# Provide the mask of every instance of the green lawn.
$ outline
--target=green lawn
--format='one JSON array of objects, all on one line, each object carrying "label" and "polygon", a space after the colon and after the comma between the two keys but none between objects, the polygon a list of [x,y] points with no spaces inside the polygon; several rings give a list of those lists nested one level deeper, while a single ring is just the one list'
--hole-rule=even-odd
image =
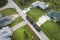
[{"label": "green lawn", "polygon": [[0,14],[1,12],[3,16],[8,16],[6,15],[10,16],[9,15],[17,14],[17,13],[14,9],[10,8],[0,11]]},{"label": "green lawn", "polygon": [[50,21],[48,21],[42,25],[41,28],[44,33],[48,36],[50,40],[60,40],[60,25],[59,25],[56,23],[52,21],[48,22]]},{"label": "green lawn", "polygon": [[34,1],[38,1],[37,0],[33,0],[29,3],[25,5],[21,5],[19,1],[20,0],[14,0],[14,1],[22,10],[32,5],[30,4],[33,3]]},{"label": "green lawn", "polygon": [[[36,38],[34,34],[32,34],[34,33],[29,30],[27,25],[24,26],[16,30],[13,34],[12,40],[32,40],[32,35],[33,37],[34,35],[35,40],[38,40],[37,37]],[[27,34],[27,37],[26,34],[24,32],[24,30]],[[26,37],[25,38],[25,36],[26,36]]]},{"label": "green lawn", "polygon": [[17,18],[15,18],[17,19],[13,21],[9,26],[12,27],[19,23],[23,21],[23,19],[19,17]]},{"label": "green lawn", "polygon": [[36,23],[40,17],[44,14],[44,10],[43,12],[42,10],[38,8],[35,8],[31,9],[28,13],[27,11],[27,15],[31,17]]},{"label": "green lawn", "polygon": [[[1,12],[3,16],[7,16],[15,14],[19,14],[14,10],[15,9],[10,8],[0,11],[0,14]],[[15,18],[17,19],[13,21],[9,26],[12,27],[21,22],[22,22],[23,19],[21,17],[17,17],[19,18]]]}]

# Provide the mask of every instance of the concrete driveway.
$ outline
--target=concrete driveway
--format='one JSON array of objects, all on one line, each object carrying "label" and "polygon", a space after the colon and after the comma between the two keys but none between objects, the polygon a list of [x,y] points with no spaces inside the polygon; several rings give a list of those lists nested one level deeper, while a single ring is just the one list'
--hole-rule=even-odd
[{"label": "concrete driveway", "polygon": [[27,8],[26,8],[23,10],[21,10],[25,13],[26,13],[31,10],[31,6]]},{"label": "concrete driveway", "polygon": [[40,20],[36,23],[39,27],[40,26],[46,22],[46,21],[50,19],[47,15],[43,15],[43,16],[38,19]]}]

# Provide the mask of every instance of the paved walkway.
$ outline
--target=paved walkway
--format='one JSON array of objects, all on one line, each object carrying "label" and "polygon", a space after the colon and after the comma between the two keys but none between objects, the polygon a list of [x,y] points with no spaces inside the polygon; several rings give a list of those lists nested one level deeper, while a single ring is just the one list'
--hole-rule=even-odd
[{"label": "paved walkway", "polygon": [[36,23],[39,27],[40,26],[46,22],[48,19],[49,21],[49,17],[47,15],[43,15],[43,16],[38,19],[40,20]]},{"label": "paved walkway", "polygon": [[18,29],[24,26],[25,25],[27,24],[23,21],[24,22],[22,22],[18,24],[13,27],[11,27],[12,32],[13,32]]}]

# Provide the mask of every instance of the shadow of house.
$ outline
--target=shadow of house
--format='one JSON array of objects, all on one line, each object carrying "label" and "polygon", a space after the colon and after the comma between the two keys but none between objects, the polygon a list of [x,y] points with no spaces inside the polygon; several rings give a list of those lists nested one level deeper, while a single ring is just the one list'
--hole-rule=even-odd
[{"label": "shadow of house", "polygon": [[49,18],[55,22],[59,22],[60,24],[60,12],[59,12],[52,10],[48,12],[47,15]]}]

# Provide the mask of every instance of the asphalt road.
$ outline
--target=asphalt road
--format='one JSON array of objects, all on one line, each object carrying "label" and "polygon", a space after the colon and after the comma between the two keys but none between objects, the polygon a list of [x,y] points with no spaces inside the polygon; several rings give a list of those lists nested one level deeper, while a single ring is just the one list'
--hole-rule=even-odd
[{"label": "asphalt road", "polygon": [[[24,20],[30,27],[35,33],[41,40],[49,40],[49,39],[42,31],[38,32],[33,26],[33,25],[29,23],[29,22],[26,18],[26,14],[18,7],[16,3],[13,2],[13,0],[9,0],[11,4],[10,6],[13,6],[14,8],[18,13]],[[9,7],[8,5],[7,7]],[[4,9],[5,9],[5,8],[4,7]]]}]

